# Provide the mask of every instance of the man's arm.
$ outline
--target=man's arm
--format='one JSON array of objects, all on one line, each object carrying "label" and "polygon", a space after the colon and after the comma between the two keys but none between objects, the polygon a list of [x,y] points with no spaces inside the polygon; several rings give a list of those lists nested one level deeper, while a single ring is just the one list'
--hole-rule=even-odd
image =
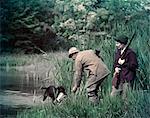
[{"label": "man's arm", "polygon": [[75,62],[75,71],[74,75],[73,86],[72,91],[75,92],[76,92],[77,88],[81,87],[80,86],[80,85],[82,78],[82,72],[83,68],[82,70],[82,65],[81,61],[77,60]]},{"label": "man's arm", "polygon": [[74,79],[75,83],[77,86],[78,87],[79,87],[81,82],[82,76],[82,65],[80,61],[76,61],[75,64],[75,68]]}]

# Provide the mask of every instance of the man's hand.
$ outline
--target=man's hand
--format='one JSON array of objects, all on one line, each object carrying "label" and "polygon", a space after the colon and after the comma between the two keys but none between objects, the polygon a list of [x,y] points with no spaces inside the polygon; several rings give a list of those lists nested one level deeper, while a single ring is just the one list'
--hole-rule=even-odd
[{"label": "man's hand", "polygon": [[71,92],[76,93],[76,92],[78,88],[77,86],[74,86],[71,91]]},{"label": "man's hand", "polygon": [[115,73],[119,73],[121,69],[121,68],[116,67],[115,69]]},{"label": "man's hand", "polygon": [[118,64],[123,65],[125,63],[125,59],[123,59],[119,58],[118,63]]}]

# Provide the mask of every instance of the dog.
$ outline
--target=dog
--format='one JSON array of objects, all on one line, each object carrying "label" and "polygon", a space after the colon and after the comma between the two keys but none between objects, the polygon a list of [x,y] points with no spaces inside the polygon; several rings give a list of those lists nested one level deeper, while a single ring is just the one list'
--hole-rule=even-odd
[{"label": "dog", "polygon": [[51,98],[53,103],[57,102],[61,102],[67,95],[65,88],[62,86],[55,87],[54,85],[50,85],[49,87],[43,87],[40,89],[46,89],[43,96],[43,101],[45,101],[47,97],[50,97]]}]

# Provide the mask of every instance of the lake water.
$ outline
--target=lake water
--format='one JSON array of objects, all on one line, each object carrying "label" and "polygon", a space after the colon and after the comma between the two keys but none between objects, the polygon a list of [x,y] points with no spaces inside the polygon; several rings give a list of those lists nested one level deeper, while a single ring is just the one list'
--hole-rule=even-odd
[{"label": "lake water", "polygon": [[1,69],[0,72],[0,118],[8,117],[12,118],[16,116],[17,114],[17,112],[19,112],[32,106],[39,104],[42,100],[42,94],[43,92],[44,91],[40,90],[41,82],[38,77],[36,77],[34,73],[27,73],[19,71],[14,70],[6,71],[5,69]]}]

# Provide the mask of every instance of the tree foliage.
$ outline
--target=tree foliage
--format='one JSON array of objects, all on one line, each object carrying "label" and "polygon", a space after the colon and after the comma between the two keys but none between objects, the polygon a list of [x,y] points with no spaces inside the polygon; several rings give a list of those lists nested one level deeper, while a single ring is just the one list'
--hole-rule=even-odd
[{"label": "tree foliage", "polygon": [[[149,10],[146,11],[145,6],[148,2],[148,0],[143,1],[141,0],[110,0],[112,1],[106,0],[37,0],[39,1],[31,0],[0,0],[1,4],[0,9],[1,13],[0,16],[1,20],[0,41],[3,42],[1,46],[5,49],[6,47],[23,48],[27,49],[26,51],[34,50],[33,44],[46,51],[49,50],[55,50],[61,47],[66,48],[72,45],[78,45],[78,47],[85,49],[89,48],[89,42],[96,39],[99,40],[103,38],[114,36],[120,33],[125,31],[129,27],[131,27],[134,21],[138,21],[138,22],[146,24],[149,18]],[[120,25],[122,29],[120,31]],[[131,34],[133,32],[128,32]],[[6,43],[6,45],[3,44]]]},{"label": "tree foliage", "polygon": [[[43,44],[49,42],[50,37],[52,41],[55,39],[55,33],[51,28],[50,26],[54,23],[53,19],[54,19],[53,9],[55,1],[50,0],[40,0],[36,1],[32,0],[6,0],[8,1],[2,0],[1,3],[1,37],[7,37],[5,38],[0,38],[1,41],[6,40],[8,41],[9,46],[13,46],[15,47],[19,46],[16,44],[19,42],[20,46],[24,47],[24,43],[25,44],[30,46],[24,48],[32,48],[31,44],[37,45],[41,48],[44,48]],[[27,40],[29,42],[30,40],[30,44],[26,44]]]}]

